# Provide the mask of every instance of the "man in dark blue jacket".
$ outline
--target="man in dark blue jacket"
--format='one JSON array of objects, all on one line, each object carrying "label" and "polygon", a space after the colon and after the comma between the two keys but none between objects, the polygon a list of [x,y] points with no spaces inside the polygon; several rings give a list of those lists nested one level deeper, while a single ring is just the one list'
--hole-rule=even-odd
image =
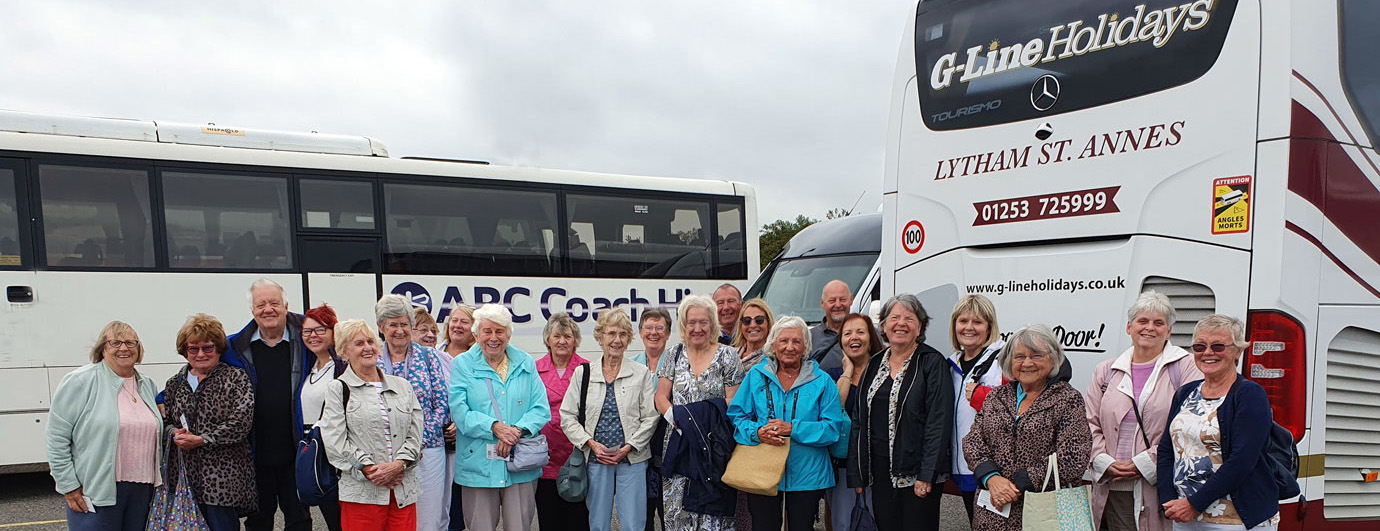
[{"label": "man in dark blue jacket", "polygon": [[299,501],[295,485],[294,462],[297,442],[302,432],[299,402],[301,385],[308,366],[304,357],[309,355],[300,340],[303,315],[288,312],[288,300],[282,285],[261,277],[250,286],[249,296],[253,319],[239,332],[228,338],[228,350],[224,357],[226,363],[244,369],[250,377],[255,393],[255,408],[251,436],[260,509],[245,520],[245,528],[253,531],[273,529],[275,507],[283,512],[286,531],[311,530],[311,520],[307,508]]}]

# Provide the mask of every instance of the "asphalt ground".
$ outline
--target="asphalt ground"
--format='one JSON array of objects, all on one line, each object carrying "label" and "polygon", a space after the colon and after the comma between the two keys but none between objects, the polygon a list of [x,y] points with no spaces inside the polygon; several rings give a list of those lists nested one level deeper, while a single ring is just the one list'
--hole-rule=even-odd
[{"label": "asphalt ground", "polygon": [[[51,478],[46,472],[0,475],[0,531],[58,531],[66,529],[65,520],[66,505],[61,495],[55,492]],[[957,531],[970,529],[961,500],[958,496],[945,495],[942,501],[941,531]],[[323,530],[327,529],[318,512],[312,509],[313,529]],[[815,528],[821,531],[825,528],[820,522]],[[275,527],[282,530],[282,524],[280,519]],[[533,525],[534,531],[540,528],[539,522]]]}]

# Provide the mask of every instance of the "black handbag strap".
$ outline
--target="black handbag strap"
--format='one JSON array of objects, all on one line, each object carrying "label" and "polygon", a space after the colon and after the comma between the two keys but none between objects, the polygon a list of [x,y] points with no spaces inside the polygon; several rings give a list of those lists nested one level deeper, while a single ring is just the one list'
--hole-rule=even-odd
[{"label": "black handbag strap", "polygon": [[1132,397],[1132,408],[1135,413],[1136,418],[1140,431],[1141,436],[1148,450],[1151,447],[1142,418],[1138,402],[1135,397]]},{"label": "black handbag strap", "polygon": [[582,382],[582,390],[577,416],[579,423],[583,428],[586,418],[586,409],[589,390],[590,378],[590,365],[587,361],[580,366],[584,369],[581,380]]}]

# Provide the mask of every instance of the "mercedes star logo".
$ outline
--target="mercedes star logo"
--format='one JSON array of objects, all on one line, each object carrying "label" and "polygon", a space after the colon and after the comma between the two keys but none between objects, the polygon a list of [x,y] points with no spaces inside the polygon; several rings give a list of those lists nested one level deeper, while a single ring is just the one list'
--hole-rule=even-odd
[{"label": "mercedes star logo", "polygon": [[1030,100],[1033,107],[1040,111],[1045,111],[1049,109],[1057,102],[1060,95],[1060,84],[1058,80],[1054,75],[1047,74],[1042,76],[1032,85],[1030,95]]}]

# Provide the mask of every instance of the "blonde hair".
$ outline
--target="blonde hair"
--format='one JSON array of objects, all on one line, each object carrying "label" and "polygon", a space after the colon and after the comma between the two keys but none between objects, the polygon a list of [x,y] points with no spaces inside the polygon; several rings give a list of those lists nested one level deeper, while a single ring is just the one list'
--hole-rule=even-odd
[{"label": "blonde hair", "polygon": [[93,364],[104,360],[104,350],[107,343],[118,335],[129,335],[133,337],[137,344],[136,348],[135,363],[142,363],[145,351],[143,342],[139,340],[139,336],[132,326],[122,321],[114,320],[104,326],[98,334],[96,343],[94,344],[90,353],[90,359]]},{"label": "blonde hair", "polygon": [[361,319],[349,319],[347,320],[339,321],[334,328],[335,343],[336,353],[343,357],[346,353],[346,346],[353,341],[354,336],[362,333],[372,341],[377,342],[377,334],[370,326],[367,322]]},{"label": "blonde hair", "polygon": [[978,294],[962,297],[955,306],[952,313],[948,332],[951,339],[951,344],[955,352],[963,350],[955,333],[957,319],[965,314],[972,314],[988,322],[988,336],[981,346],[983,351],[1000,337],[1000,331],[997,323],[995,307],[988,297]]},{"label": "blonde hair", "polygon": [[[744,326],[741,322],[741,318],[745,315],[747,308],[756,308],[764,312],[766,319],[766,323],[777,324],[774,314],[765,301],[760,298],[753,298],[744,302],[739,313],[739,321],[735,322],[731,346],[735,348],[742,348],[746,346],[747,341],[742,331]],[[768,346],[771,342],[771,337],[767,341]],[[774,328],[768,329],[774,332]]]},{"label": "blonde hair", "polygon": [[193,342],[213,342],[218,355],[224,355],[228,347],[227,337],[221,322],[214,317],[204,313],[198,313],[189,317],[179,331],[176,337],[176,351],[185,358],[187,354],[187,344]]},{"label": "blonde hair", "polygon": [[717,307],[711,298],[701,295],[688,295],[681,301],[677,309],[677,321],[676,326],[679,337],[682,343],[688,343],[687,315],[690,309],[697,307],[707,310],[711,328],[711,337],[716,338],[723,334],[716,317]]},{"label": "blonde hair", "polygon": [[414,314],[413,322],[414,320],[413,328],[415,328],[430,324],[437,327],[439,332],[439,327],[436,321],[424,307],[416,307],[413,312]]}]

